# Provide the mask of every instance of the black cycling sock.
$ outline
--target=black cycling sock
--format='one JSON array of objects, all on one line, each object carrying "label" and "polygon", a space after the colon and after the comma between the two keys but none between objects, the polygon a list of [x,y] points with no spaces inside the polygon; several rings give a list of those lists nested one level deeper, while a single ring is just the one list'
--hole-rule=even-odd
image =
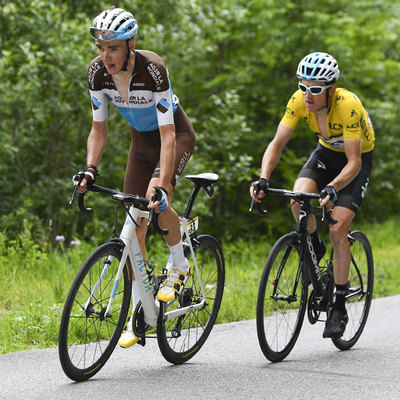
[{"label": "black cycling sock", "polygon": [[345,311],[345,297],[347,288],[347,284],[341,285],[336,284],[335,286],[336,288],[336,298],[334,308],[339,309],[337,310]]}]

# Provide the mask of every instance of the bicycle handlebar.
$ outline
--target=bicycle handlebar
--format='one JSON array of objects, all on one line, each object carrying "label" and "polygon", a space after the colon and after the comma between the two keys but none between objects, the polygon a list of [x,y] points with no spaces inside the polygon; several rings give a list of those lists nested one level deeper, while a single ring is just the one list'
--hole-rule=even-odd
[{"label": "bicycle handlebar", "polygon": [[[156,188],[156,193],[151,201],[138,195],[127,194],[116,190],[101,186],[88,182],[87,187],[87,192],[78,194],[78,206],[81,212],[88,215],[93,214],[93,209],[86,207],[84,202],[85,194],[89,191],[100,193],[108,194],[125,205],[130,203],[136,207],[144,206],[146,207],[152,202],[158,201],[161,197],[161,193],[160,189]],[[164,229],[160,227],[158,222],[159,214],[154,211],[152,208],[149,212],[149,224],[152,223],[156,232],[162,235],[166,235],[169,233],[168,229]],[[79,185],[85,177],[84,172],[80,172],[73,177],[74,182],[78,182],[74,186],[73,192],[69,204],[71,205],[76,196]]]},{"label": "bicycle handlebar", "polygon": [[[283,196],[288,197],[298,202],[304,203],[308,200],[322,199],[321,195],[316,193],[296,192],[284,189],[267,188],[264,192]],[[310,206],[310,212],[315,215],[322,214],[322,221],[326,220],[332,225],[337,223],[337,220],[333,219],[331,215],[332,210],[327,211],[326,206]],[[264,216],[267,214],[267,210],[263,210],[262,203],[256,202],[253,198],[251,204],[249,211],[253,210],[255,206],[260,215]],[[255,195],[257,194],[255,190]]]}]

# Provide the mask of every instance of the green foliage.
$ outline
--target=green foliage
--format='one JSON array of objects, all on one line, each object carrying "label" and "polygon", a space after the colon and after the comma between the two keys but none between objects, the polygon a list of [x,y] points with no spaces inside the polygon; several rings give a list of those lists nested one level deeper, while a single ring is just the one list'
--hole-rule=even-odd
[{"label": "green foliage", "polygon": [[[368,193],[359,217],[378,221],[388,217],[387,209],[394,209],[400,199],[398,191],[400,176],[391,172],[399,169],[400,149],[396,142],[400,109],[397,97],[400,87],[400,6],[396,0],[361,0],[356,3],[340,0],[317,1],[233,0],[210,1],[190,0],[142,0],[132,1],[24,0],[17,1],[0,0],[0,79],[2,86],[0,129],[0,227],[9,240],[16,239],[23,228],[24,219],[34,230],[34,241],[41,244],[61,233],[69,240],[77,237],[89,239],[110,235],[115,212],[106,198],[90,197],[97,212],[92,219],[79,215],[75,208],[67,209],[71,186],[71,176],[85,165],[87,136],[91,125],[91,113],[86,81],[87,65],[97,54],[87,30],[93,18],[111,3],[132,11],[140,23],[135,47],[154,50],[166,60],[174,90],[194,125],[197,135],[195,153],[185,173],[210,171],[220,173],[220,182],[213,200],[204,195],[195,210],[211,221],[214,233],[228,238],[249,237],[282,228],[283,218],[276,212],[265,220],[248,213],[249,200],[248,185],[258,175],[263,151],[273,136],[288,99],[296,87],[295,70],[300,59],[309,52],[318,50],[330,52],[338,59],[342,73],[339,83],[359,96],[369,112],[376,131],[375,163]],[[130,139],[128,127],[117,112],[110,108],[108,145],[101,161],[99,183],[121,189]],[[272,177],[272,185],[291,188],[299,169],[316,143],[305,124],[300,124],[288,145]],[[182,179],[174,196],[175,208],[181,213],[192,186]],[[270,200],[267,205],[273,209],[279,208],[286,216],[286,206]]]},{"label": "green foliage", "polygon": [[[53,347],[57,346],[59,324],[63,305],[70,287],[81,265],[98,244],[94,245],[86,243],[66,249],[60,242],[55,249],[40,249],[34,244],[30,227],[25,224],[25,229],[15,243],[7,243],[4,234],[0,233],[0,338],[0,354],[36,348]],[[268,241],[262,237],[257,240],[240,239],[233,243],[229,240],[223,240],[222,245],[226,266],[225,286],[222,304],[216,323],[222,323],[255,318],[258,286],[267,255],[278,235],[274,234]],[[392,220],[379,225],[379,230],[376,224],[364,224],[354,229],[360,229],[367,235],[372,245],[375,267],[374,298],[400,293],[400,250],[397,232],[400,221],[398,217]],[[156,275],[164,267],[168,257],[168,251],[159,235],[148,238],[149,259],[154,260]]]}]

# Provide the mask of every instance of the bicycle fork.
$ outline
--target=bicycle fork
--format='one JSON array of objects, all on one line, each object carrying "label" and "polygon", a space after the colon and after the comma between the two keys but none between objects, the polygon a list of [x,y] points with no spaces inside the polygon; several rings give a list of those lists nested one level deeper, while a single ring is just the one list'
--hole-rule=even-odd
[{"label": "bicycle fork", "polygon": [[103,279],[107,273],[108,270],[114,258],[113,256],[108,256],[104,262],[104,266],[100,275],[90,294],[90,295],[84,307],[83,308],[86,314],[88,315],[93,312],[94,312],[100,316],[100,319],[108,318],[112,316],[109,312],[112,306],[116,291],[118,285],[122,270],[118,270],[116,279],[115,280],[111,296],[106,309],[99,312],[94,311],[92,304],[93,299],[94,299]]}]

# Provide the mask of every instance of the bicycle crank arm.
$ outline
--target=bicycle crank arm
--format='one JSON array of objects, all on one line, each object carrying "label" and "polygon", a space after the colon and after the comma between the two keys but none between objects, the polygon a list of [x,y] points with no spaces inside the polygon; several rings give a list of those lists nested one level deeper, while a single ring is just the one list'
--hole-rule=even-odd
[{"label": "bicycle crank arm", "polygon": [[202,300],[200,303],[192,305],[178,309],[171,311],[166,312],[164,318],[165,316],[165,321],[176,318],[185,314],[192,311],[193,310],[202,308],[205,304],[205,300]]}]

